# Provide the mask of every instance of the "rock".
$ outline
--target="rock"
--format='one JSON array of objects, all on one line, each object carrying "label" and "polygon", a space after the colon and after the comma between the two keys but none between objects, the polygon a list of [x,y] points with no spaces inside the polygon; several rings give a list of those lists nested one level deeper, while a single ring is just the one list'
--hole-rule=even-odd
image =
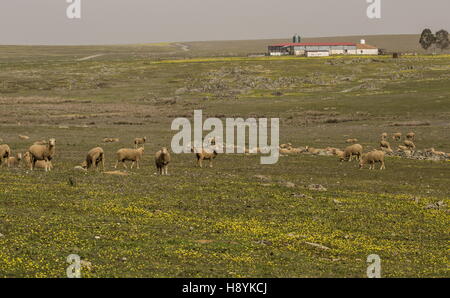
[{"label": "rock", "polygon": [[320,244],[309,242],[304,242],[307,244],[311,246],[319,248],[325,250],[329,250],[330,248]]},{"label": "rock", "polygon": [[319,184],[310,184],[308,187],[309,190],[316,191],[328,191],[326,190],[328,189],[323,186]]},{"label": "rock", "polygon": [[82,259],[80,263],[82,268],[82,269],[86,269],[87,271],[91,271],[92,269],[92,263],[88,261],[83,260]]},{"label": "rock", "polygon": [[270,177],[262,175],[255,175],[254,177],[260,180],[267,182],[271,180]]},{"label": "rock", "polygon": [[294,183],[290,182],[284,182],[283,185],[289,188],[295,188],[296,186]]}]

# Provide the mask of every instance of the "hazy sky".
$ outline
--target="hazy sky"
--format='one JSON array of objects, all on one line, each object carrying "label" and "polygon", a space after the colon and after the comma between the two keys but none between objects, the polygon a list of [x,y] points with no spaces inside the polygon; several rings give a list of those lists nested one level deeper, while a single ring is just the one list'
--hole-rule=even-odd
[{"label": "hazy sky", "polygon": [[366,16],[367,0],[81,0],[81,19],[71,20],[66,17],[66,8],[70,5],[64,0],[0,0],[0,44],[116,44],[173,41],[226,40],[247,39],[284,38],[296,33],[306,37],[383,34],[418,33],[425,27],[430,27],[434,32],[442,28],[450,30],[450,0],[381,0],[381,19],[371,20]]}]

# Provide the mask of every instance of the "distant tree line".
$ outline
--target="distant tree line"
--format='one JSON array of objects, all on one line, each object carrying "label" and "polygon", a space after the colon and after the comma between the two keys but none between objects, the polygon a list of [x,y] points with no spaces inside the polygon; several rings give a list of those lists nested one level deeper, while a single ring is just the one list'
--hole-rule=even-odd
[{"label": "distant tree line", "polygon": [[449,33],[445,30],[444,29],[437,31],[434,35],[431,30],[427,28],[422,31],[421,37],[419,42],[424,50],[427,50],[433,45],[437,48],[441,49],[442,52],[444,50],[450,47]]}]

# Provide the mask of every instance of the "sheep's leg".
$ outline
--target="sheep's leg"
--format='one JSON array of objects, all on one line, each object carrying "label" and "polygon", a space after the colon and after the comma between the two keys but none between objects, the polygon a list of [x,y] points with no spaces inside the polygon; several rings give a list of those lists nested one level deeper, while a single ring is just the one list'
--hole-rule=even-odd
[{"label": "sheep's leg", "polygon": [[117,169],[119,161],[117,161],[114,167],[116,169]]},{"label": "sheep's leg", "polygon": [[168,172],[168,166],[165,166],[165,175],[169,175]]},{"label": "sheep's leg", "polygon": [[140,169],[140,164],[139,160],[136,161],[137,169]]},{"label": "sheep's leg", "polygon": [[126,164],[125,161],[122,161],[123,167],[126,169],[128,169]]}]

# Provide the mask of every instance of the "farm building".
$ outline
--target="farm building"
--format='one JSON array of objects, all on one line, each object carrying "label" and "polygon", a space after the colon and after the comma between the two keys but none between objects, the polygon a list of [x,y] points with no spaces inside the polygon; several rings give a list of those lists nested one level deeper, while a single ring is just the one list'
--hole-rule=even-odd
[{"label": "farm building", "polygon": [[378,55],[378,48],[370,45],[367,45],[363,39],[360,43],[287,43],[271,45],[268,47],[270,56],[276,56],[289,55],[313,57],[320,57],[334,55]]}]

